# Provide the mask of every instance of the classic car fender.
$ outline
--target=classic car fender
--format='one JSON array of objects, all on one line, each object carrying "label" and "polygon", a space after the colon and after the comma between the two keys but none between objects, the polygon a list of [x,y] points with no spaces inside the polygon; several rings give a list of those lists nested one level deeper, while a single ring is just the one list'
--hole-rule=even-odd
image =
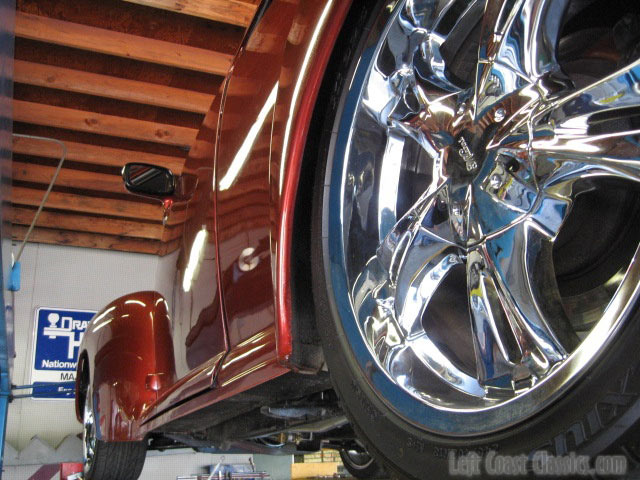
[{"label": "classic car fender", "polygon": [[[308,2],[304,5],[308,28],[302,30],[302,38],[287,42],[285,53],[288,68],[283,70],[282,76],[291,76],[290,70],[295,71],[295,81],[279,96],[277,111],[286,111],[288,116],[279,122],[277,117],[274,125],[272,158],[280,174],[271,176],[271,191],[279,191],[279,199],[271,205],[276,211],[273,217],[279,219],[274,235],[276,248],[276,289],[278,361],[282,364],[296,369],[298,365],[291,361],[293,350],[292,325],[293,313],[291,292],[292,278],[292,255],[294,239],[294,213],[297,203],[301,169],[311,123],[328,63],[351,6],[352,0],[326,0],[321,2]],[[309,209],[310,204],[303,207]]]},{"label": "classic car fender", "polygon": [[[291,262],[294,221],[300,174],[307,137],[318,100],[328,63],[350,7],[351,0],[274,0],[263,2],[232,65],[222,97],[221,118],[215,152],[216,210],[216,236],[223,302],[231,352],[250,336],[266,332],[276,323],[276,349],[272,357],[280,366],[298,371],[314,372],[321,368],[322,358],[311,308],[297,308],[293,316],[291,285],[308,293],[311,289],[292,281]],[[261,367],[247,362],[242,365],[249,371]],[[300,203],[307,215],[311,210],[304,198]],[[254,264],[243,265],[248,256]],[[251,289],[259,294],[245,295]]]},{"label": "classic car fender", "polygon": [[145,435],[139,431],[141,418],[154,404],[159,394],[176,381],[175,362],[171,337],[171,325],[166,301],[158,292],[146,291],[127,295],[117,299],[96,314],[89,324],[81,344],[76,379],[76,414],[81,422],[87,384],[83,385],[88,379],[94,402],[94,412],[98,429],[98,438],[105,441],[122,441],[141,440]]},{"label": "classic car fender", "polygon": [[[149,408],[173,381],[173,350],[169,335],[169,319],[160,326],[161,315],[152,319],[154,296],[143,301],[138,294],[117,300],[97,316],[86,341],[86,364],[92,372],[91,384],[98,395],[101,434],[103,439],[120,440],[138,439],[159,426],[283,374],[291,369],[303,370],[292,354],[296,331],[292,335],[291,273],[294,212],[306,140],[328,63],[350,7],[351,0],[276,0],[265,4],[232,66],[223,91],[211,107],[189,156],[205,165],[215,160],[216,198],[215,232],[218,251],[219,288],[223,293],[226,323],[230,340],[230,350],[222,362],[213,389],[167,410]],[[146,387],[146,378],[159,379],[171,379],[161,384],[156,392]],[[127,314],[142,320],[133,334],[131,321],[123,318]],[[157,343],[163,327],[166,347],[151,346],[152,341]],[[241,264],[244,252],[251,252],[254,264]],[[278,86],[275,104],[270,104],[276,81]],[[160,352],[172,361],[161,365],[161,359]],[[261,262],[270,254],[271,263],[264,266]],[[259,294],[246,294],[256,287]],[[130,358],[124,365],[117,359]],[[126,332],[131,338],[119,339]],[[141,301],[146,307],[137,304],[131,300]],[[78,403],[78,416],[83,411]],[[107,326],[100,326],[112,318]]]}]

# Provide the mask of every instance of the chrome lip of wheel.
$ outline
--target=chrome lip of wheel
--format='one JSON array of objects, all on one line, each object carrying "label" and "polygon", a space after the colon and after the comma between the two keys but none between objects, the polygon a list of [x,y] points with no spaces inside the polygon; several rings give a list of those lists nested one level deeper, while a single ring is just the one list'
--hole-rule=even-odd
[{"label": "chrome lip of wheel", "polygon": [[[601,318],[584,339],[577,338],[562,307],[553,269],[552,245],[571,209],[580,182],[596,177],[610,177],[640,182],[640,129],[596,135],[589,133],[590,125],[600,114],[640,104],[640,60],[583,89],[570,91],[549,45],[554,46],[566,1],[548,0],[489,1],[484,11],[476,83],[471,89],[460,89],[449,80],[439,48],[447,38],[438,32],[439,23],[458,1],[407,0],[396,3],[378,18],[355,72],[333,143],[335,150],[325,183],[328,217],[322,231],[330,261],[328,277],[348,341],[369,381],[382,399],[412,422],[435,432],[462,435],[486,433],[510,426],[536,413],[562,394],[608,345],[638,294],[639,267],[636,253]],[[431,337],[422,324],[423,313],[453,268],[465,268],[475,366],[472,373]],[[417,145],[431,180],[410,208],[400,216],[396,210],[402,188],[401,173],[409,145]],[[368,252],[368,261],[352,271],[353,251]],[[351,230],[375,217],[377,232]],[[380,170],[377,189],[372,175]]]},{"label": "chrome lip of wheel", "polygon": [[83,445],[84,467],[84,474],[88,473],[91,469],[95,457],[96,437],[96,429],[95,420],[92,403],[92,396],[90,391],[88,391],[83,411]]},{"label": "chrome lip of wheel", "polygon": [[361,452],[354,450],[343,450],[349,462],[351,468],[359,470],[363,470],[369,467],[375,460],[367,453]]}]

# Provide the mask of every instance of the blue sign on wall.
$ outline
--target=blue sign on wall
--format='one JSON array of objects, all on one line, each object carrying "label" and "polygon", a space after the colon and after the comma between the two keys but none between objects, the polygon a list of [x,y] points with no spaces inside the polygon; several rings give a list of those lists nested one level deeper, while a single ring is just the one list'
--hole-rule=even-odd
[{"label": "blue sign on wall", "polygon": [[[90,320],[96,312],[89,311],[41,307],[36,310],[35,323],[35,337],[31,379],[32,384],[42,384],[74,381],[80,342]],[[44,389],[40,388],[37,398],[66,399],[74,399],[74,392],[60,388]]]}]

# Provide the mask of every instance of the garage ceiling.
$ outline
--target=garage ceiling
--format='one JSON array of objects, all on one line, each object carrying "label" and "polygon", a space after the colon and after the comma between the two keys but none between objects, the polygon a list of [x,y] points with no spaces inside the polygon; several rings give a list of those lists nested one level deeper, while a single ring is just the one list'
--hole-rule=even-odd
[{"label": "garage ceiling", "polygon": [[[163,229],[161,204],[126,193],[120,177],[121,166],[133,161],[163,165],[178,173],[182,171],[185,156],[193,145],[198,130],[260,0],[90,0],[17,0],[14,78],[14,132],[63,140],[67,148],[67,159],[29,241],[111,249],[163,255],[177,248],[186,214],[178,208]],[[61,150],[55,143],[25,138],[15,138],[13,148],[12,233],[15,240],[22,240],[58,164]]]}]

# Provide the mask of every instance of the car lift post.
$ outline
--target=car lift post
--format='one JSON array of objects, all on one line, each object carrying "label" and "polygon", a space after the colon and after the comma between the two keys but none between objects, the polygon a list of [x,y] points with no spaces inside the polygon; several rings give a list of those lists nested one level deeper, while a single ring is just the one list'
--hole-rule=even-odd
[{"label": "car lift post", "polygon": [[[11,162],[11,154],[12,113],[10,100],[13,96],[13,68],[14,46],[15,0],[0,0],[0,59],[0,163]],[[0,246],[0,478],[2,474],[8,408],[11,392],[11,384],[9,364],[9,349],[7,333],[7,322],[4,298],[8,279],[4,277],[9,267],[2,260],[2,253],[7,258],[6,252],[2,252],[2,247]],[[0,216],[0,245],[2,241],[9,232],[4,231],[5,219]],[[7,192],[6,186],[2,186],[0,194],[5,196]],[[1,198],[4,202],[9,199]]]},{"label": "car lift post", "polygon": [[[7,327],[6,323],[4,295],[0,294],[0,478],[2,474],[4,455],[5,437],[7,420],[8,406],[11,394],[11,385],[9,367],[7,332]],[[0,278],[0,285],[4,288],[4,278]]]}]

